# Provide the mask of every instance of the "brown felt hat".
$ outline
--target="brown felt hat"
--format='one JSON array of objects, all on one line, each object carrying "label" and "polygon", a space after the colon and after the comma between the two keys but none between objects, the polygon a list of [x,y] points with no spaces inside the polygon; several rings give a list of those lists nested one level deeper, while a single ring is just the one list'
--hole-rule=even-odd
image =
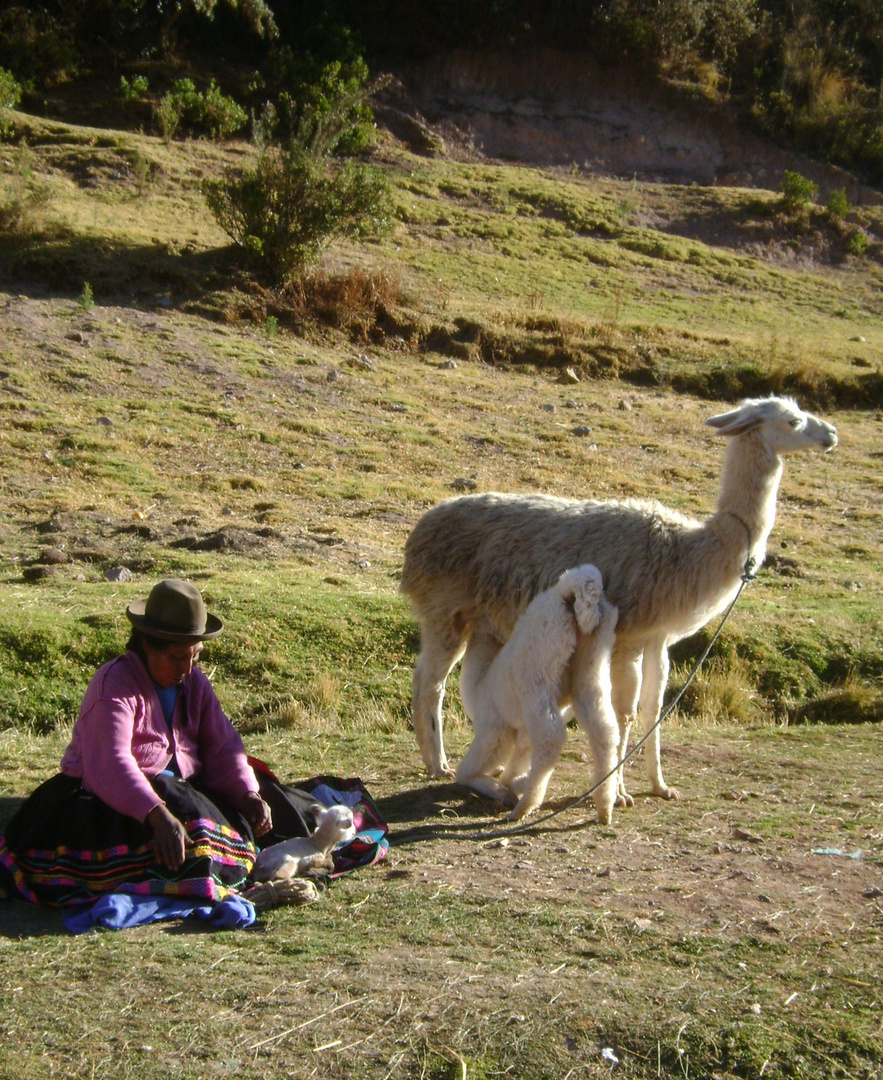
[{"label": "brown felt hat", "polygon": [[205,605],[199,590],[189,582],[175,579],[166,579],[154,586],[146,600],[135,601],[129,605],[126,612],[127,616],[136,629],[149,636],[170,641],[186,641],[211,639],[221,633],[223,625],[220,619],[207,613]]}]

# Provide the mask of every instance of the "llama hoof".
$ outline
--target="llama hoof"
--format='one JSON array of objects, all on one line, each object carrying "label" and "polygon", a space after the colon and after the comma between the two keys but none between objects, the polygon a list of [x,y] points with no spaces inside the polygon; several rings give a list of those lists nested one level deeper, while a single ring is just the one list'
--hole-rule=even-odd
[{"label": "llama hoof", "polygon": [[598,808],[597,814],[598,820],[598,824],[602,826],[610,826],[612,823],[612,807],[603,810]]},{"label": "llama hoof", "polygon": [[668,800],[676,801],[680,799],[680,792],[676,789],[663,784],[662,785],[653,787],[653,794],[658,797]]},{"label": "llama hoof", "polygon": [[624,791],[621,791],[617,796],[614,805],[618,807],[634,807],[634,798]]}]

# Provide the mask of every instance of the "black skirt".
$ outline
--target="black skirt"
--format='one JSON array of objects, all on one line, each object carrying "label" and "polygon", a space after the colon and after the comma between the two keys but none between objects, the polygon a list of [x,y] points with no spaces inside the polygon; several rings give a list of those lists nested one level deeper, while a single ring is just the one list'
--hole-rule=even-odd
[{"label": "black skirt", "polygon": [[259,847],[309,833],[316,824],[309,808],[314,800],[307,792],[282,784],[264,772],[256,771],[262,794],[273,814],[273,831],[257,841],[249,824],[226,798],[203,787],[198,780],[188,781],[166,774],[151,778],[151,784],[170,812],[184,824],[190,841],[185,850],[185,863],[177,870],[168,869],[155,860],[152,828],[111,808],[98,797],[84,789],[81,780],[59,774],[40,785],[21,806],[0,838],[0,883],[8,893],[38,903],[59,907],[90,902],[106,892],[125,892],[138,895],[179,896],[216,901],[245,887]]}]

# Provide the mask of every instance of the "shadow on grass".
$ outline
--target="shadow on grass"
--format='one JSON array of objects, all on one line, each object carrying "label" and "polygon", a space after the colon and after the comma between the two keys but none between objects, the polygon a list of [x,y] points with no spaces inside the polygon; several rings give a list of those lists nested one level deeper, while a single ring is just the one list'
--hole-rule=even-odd
[{"label": "shadow on grass", "polygon": [[22,900],[1,900],[0,905],[0,939],[19,940],[37,937],[67,935],[61,911],[36,905]]},{"label": "shadow on grass", "polygon": [[97,236],[86,236],[61,228],[53,231],[8,233],[0,237],[0,282],[24,292],[35,285],[42,295],[78,296],[88,281],[97,304],[105,297],[129,297],[144,302],[172,301],[174,305],[202,300],[210,293],[231,288],[236,283],[235,250],[233,246],[204,252],[177,250],[166,244],[128,244]]},{"label": "shadow on grass", "polygon": [[[389,842],[392,847],[441,840],[455,841],[486,842],[520,836],[577,832],[589,827],[596,827],[594,804],[576,797],[547,802],[541,812],[522,822],[509,822],[502,816],[507,808],[455,783],[429,784],[376,800],[378,809],[389,825]],[[566,820],[558,815],[573,809],[581,810],[579,821]]]},{"label": "shadow on grass", "polygon": [[22,797],[4,796],[0,798],[0,833],[4,832],[8,823],[26,799]]}]

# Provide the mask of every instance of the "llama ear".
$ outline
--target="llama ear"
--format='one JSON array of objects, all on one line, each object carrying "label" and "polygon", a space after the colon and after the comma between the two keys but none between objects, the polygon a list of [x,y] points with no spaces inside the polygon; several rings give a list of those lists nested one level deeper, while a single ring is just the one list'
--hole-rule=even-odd
[{"label": "llama ear", "polygon": [[587,598],[577,594],[574,601],[574,610],[577,623],[582,633],[588,635],[596,629],[600,620],[600,613],[597,603],[589,602]]},{"label": "llama ear", "polygon": [[704,422],[715,429],[717,434],[725,436],[733,436],[746,433],[760,426],[763,420],[757,413],[740,408],[731,412],[711,417]]},{"label": "llama ear", "polygon": [[589,634],[593,632],[598,625],[601,616],[600,605],[603,594],[600,578],[589,578],[574,589],[574,612],[577,623],[582,633]]},{"label": "llama ear", "polygon": [[309,812],[313,814],[314,817],[321,817],[329,808],[329,807],[317,801],[312,803],[308,808]]}]

